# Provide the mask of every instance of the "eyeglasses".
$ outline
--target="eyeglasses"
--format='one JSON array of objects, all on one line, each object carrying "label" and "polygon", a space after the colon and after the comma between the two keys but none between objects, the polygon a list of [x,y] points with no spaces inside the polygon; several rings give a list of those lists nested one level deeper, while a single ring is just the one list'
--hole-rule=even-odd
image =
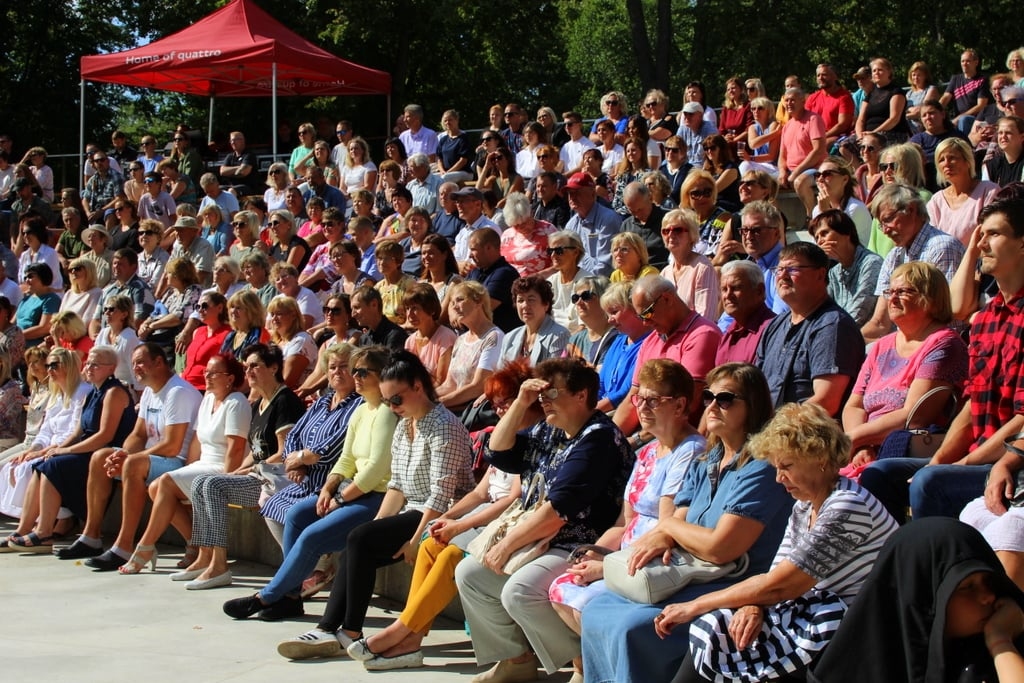
[{"label": "eyeglasses", "polygon": [[45,364],[45,369],[48,371],[54,371],[60,368],[62,364],[59,362],[49,362]]},{"label": "eyeglasses", "polygon": [[405,393],[410,390],[407,388],[396,394],[392,396],[388,397],[382,397],[382,401],[392,407],[398,407],[404,404],[404,397],[401,395]]},{"label": "eyeglasses", "polygon": [[592,290],[586,290],[581,292],[572,294],[571,299],[572,304],[576,304],[580,301],[589,302],[598,296],[598,294]]},{"label": "eyeglasses", "polygon": [[180,142],[187,141],[187,138],[183,137],[176,137],[172,140],[175,142]]},{"label": "eyeglasses", "polygon": [[129,208],[125,206],[115,206],[114,209],[115,213],[116,212]]},{"label": "eyeglasses", "polygon": [[546,154],[539,154],[537,155],[537,159],[543,160],[544,159],[552,158],[551,154],[544,153]]},{"label": "eyeglasses", "polygon": [[361,368],[356,368],[351,371],[354,378],[361,379],[365,379],[371,374],[375,373],[373,369],[359,367]]},{"label": "eyeglasses", "polygon": [[325,306],[321,309],[324,315],[341,315],[345,312],[343,308],[339,307],[329,307]]},{"label": "eyeglasses", "polygon": [[881,225],[891,225],[897,221],[901,215],[902,215],[906,212],[897,210],[890,213],[886,215],[879,215],[878,219]]},{"label": "eyeglasses", "polygon": [[891,171],[896,172],[898,169],[898,163],[893,162],[889,163],[879,163],[879,169],[883,172]]},{"label": "eyeglasses", "polygon": [[505,117],[513,116],[518,114],[518,112],[509,111],[505,111],[503,115]]},{"label": "eyeglasses", "polygon": [[882,291],[883,298],[888,299],[894,297],[901,299],[906,299],[920,295],[919,291],[913,288],[896,288],[894,289],[886,289]]},{"label": "eyeglasses", "polygon": [[105,158],[94,158],[89,161],[93,164],[98,164],[106,160]]},{"label": "eyeglasses", "polygon": [[154,141],[145,141],[141,143],[141,146],[149,146],[154,145],[157,143]]},{"label": "eyeglasses", "polygon": [[298,135],[302,136],[309,135],[313,135],[315,131],[304,130],[306,131],[299,131]]},{"label": "eyeglasses", "polygon": [[741,235],[749,236],[754,237],[758,237],[764,231],[770,230],[774,228],[762,228],[764,227],[749,228],[741,227],[739,231]]},{"label": "eyeglasses", "polygon": [[673,235],[678,235],[682,234],[688,230],[687,226],[665,226],[667,227],[662,227],[661,232],[662,236],[665,237]]},{"label": "eyeglasses", "polygon": [[645,321],[650,320],[653,316],[656,305],[661,300],[662,296],[660,294],[653,302],[637,314],[640,319]]},{"label": "eyeglasses", "polygon": [[141,236],[147,236],[160,235],[161,233],[156,231],[146,230],[144,231],[140,231],[139,234]]},{"label": "eyeglasses", "polygon": [[284,173],[285,172],[281,169],[273,169],[268,172],[272,175],[276,175]]},{"label": "eyeglasses", "polygon": [[237,227],[244,227],[248,224],[244,221],[232,221],[230,226]]},{"label": "eyeglasses", "polygon": [[678,398],[671,396],[641,396],[638,394],[633,394],[630,399],[633,406],[639,409],[648,409],[653,410],[666,402]]},{"label": "eyeglasses", "polygon": [[345,129],[337,129],[336,131],[336,135],[341,136],[347,134],[349,131]]},{"label": "eyeglasses", "polygon": [[758,180],[748,179],[744,179],[739,182],[739,187],[748,187],[754,185],[759,185]]},{"label": "eyeglasses", "polygon": [[199,306],[199,310],[204,311],[205,311],[211,308],[215,304],[212,304],[208,302],[202,302]]},{"label": "eyeglasses", "polygon": [[646,102],[642,105],[646,108],[652,108],[656,106],[657,106],[657,102],[652,101],[650,102]]},{"label": "eyeglasses", "polygon": [[791,266],[779,266],[774,269],[774,271],[777,277],[787,276],[792,277],[796,275],[801,271],[807,269],[817,269],[817,266],[803,265],[793,265]]},{"label": "eyeglasses", "polygon": [[548,402],[556,400],[561,393],[567,390],[566,388],[549,387],[539,393],[538,401],[543,402]]},{"label": "eyeglasses", "polygon": [[567,251],[572,251],[577,248],[574,246],[560,246],[556,247],[550,247],[545,250],[549,256],[561,256]]},{"label": "eyeglasses", "polygon": [[615,106],[619,105],[619,101],[617,100],[608,100],[604,103],[608,106]]},{"label": "eyeglasses", "polygon": [[691,199],[706,198],[710,198],[712,195],[712,189],[700,189],[698,190],[691,190],[688,194]]},{"label": "eyeglasses", "polygon": [[745,398],[732,392],[724,391],[716,394],[705,388],[702,392],[702,398],[705,407],[709,407],[713,403],[717,403],[720,408],[726,410],[730,409],[736,400],[745,400]]},{"label": "eyeglasses", "polygon": [[287,224],[283,221],[277,220],[272,220],[268,222],[269,227],[270,226],[274,226],[283,225]]}]

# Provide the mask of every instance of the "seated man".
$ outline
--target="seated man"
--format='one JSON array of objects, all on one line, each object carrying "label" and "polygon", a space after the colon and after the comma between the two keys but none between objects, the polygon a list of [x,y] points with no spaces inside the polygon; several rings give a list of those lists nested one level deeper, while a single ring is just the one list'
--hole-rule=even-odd
[{"label": "seated man", "polygon": [[801,88],[787,88],[783,97],[783,104],[789,117],[782,129],[780,152],[778,165],[779,171],[778,181],[781,188],[791,188],[798,194],[809,217],[815,204],[815,171],[827,155],[825,124],[819,115],[805,108],[805,95]]},{"label": "seated man", "polygon": [[[82,533],[73,544],[56,552],[57,558],[66,560],[88,558],[84,564],[100,571],[111,571],[127,562],[135,545],[135,536],[145,503],[148,485],[163,473],[185,465],[202,396],[196,389],[176,375],[160,347],[152,343],[146,342],[139,345],[132,354],[132,371],[139,383],[144,386],[134,430],[125,440],[122,448],[104,448],[91,455],[87,485],[87,519]],[[122,524],[117,538],[109,550],[103,552],[101,528],[116,477],[122,480]],[[182,529],[186,538],[190,538],[190,529]]]},{"label": "seated man", "polygon": [[564,229],[568,222],[570,215],[570,210],[566,200],[560,193],[559,176],[556,172],[544,171],[535,178],[535,192],[532,205],[534,218],[551,223],[558,230]]},{"label": "seated man", "polygon": [[622,231],[637,233],[643,238],[648,252],[649,264],[660,270],[669,264],[669,253],[661,234],[662,222],[666,214],[664,209],[654,204],[648,187],[642,182],[635,181],[629,184],[623,194],[623,200],[629,213],[621,225]]},{"label": "seated man", "polygon": [[477,266],[467,274],[467,279],[481,283],[489,293],[494,324],[506,333],[522,325],[515,308],[511,291],[513,282],[519,278],[519,273],[500,253],[500,236],[492,230],[477,230],[472,233],[469,239],[469,248],[471,259]]},{"label": "seated man", "polygon": [[[229,134],[229,141],[232,151],[224,160],[219,169],[220,182],[237,197],[246,195],[251,193],[250,182],[253,170],[259,166],[255,154],[247,150],[244,134],[238,131],[234,131]],[[256,184],[254,178],[252,184]]]},{"label": "seated man", "polygon": [[[126,248],[115,251],[111,263],[112,278],[103,291],[100,301],[105,303],[111,296],[124,295],[132,299],[134,306],[134,319],[136,327],[149,318],[155,306],[155,299],[149,287],[138,275],[138,256],[135,251]],[[102,306],[97,306],[93,319],[88,322],[90,336],[95,339],[102,326]]]},{"label": "seated man", "polygon": [[383,313],[383,301],[380,293],[371,285],[364,285],[357,288],[351,296],[352,319],[364,331],[360,340],[360,346],[382,345],[396,351],[404,349],[407,336],[406,332],[400,327],[386,318]]},{"label": "seated man", "polygon": [[620,231],[622,218],[609,207],[597,201],[596,185],[592,177],[581,172],[573,175],[567,181],[565,190],[572,213],[565,229],[577,232],[584,246],[584,256],[580,264],[581,268],[591,273],[609,276],[613,272],[612,261],[611,239]]},{"label": "seated man", "polygon": [[885,256],[874,293],[878,297],[872,318],[860,329],[867,344],[892,332],[892,325],[888,315],[887,302],[880,294],[888,288],[892,272],[898,265],[915,260],[926,261],[936,266],[951,282],[959,266],[964,253],[964,246],[960,241],[928,223],[927,208],[917,189],[898,183],[883,185],[872,202],[871,209],[883,232],[895,243],[895,247]]},{"label": "seated man", "polygon": [[967,503],[984,493],[987,509],[1002,514],[1015,487],[1015,474],[1024,460],[1002,445],[1024,429],[1024,375],[1020,364],[1024,354],[1024,251],[1020,248],[1024,232],[1024,199],[995,200],[981,211],[981,224],[976,233],[982,273],[992,276],[998,286],[998,294],[973,318],[969,350],[969,373],[964,404],[950,427],[940,447],[930,461],[898,457],[875,462],[861,473],[861,484],[875,495],[898,521],[904,521],[908,504],[914,517],[957,516]]},{"label": "seated man", "polygon": [[424,208],[432,215],[438,211],[438,193],[443,180],[431,171],[431,164],[426,154],[412,154],[407,161],[413,177],[406,182],[406,187],[412,195],[412,205]]},{"label": "seated man", "polygon": [[459,217],[457,203],[453,195],[459,190],[459,186],[452,182],[445,182],[438,188],[438,209],[433,218],[433,231],[445,237],[450,244],[454,245],[456,237],[466,223]]},{"label": "seated man", "polygon": [[766,304],[765,285],[763,272],[753,261],[730,261],[721,268],[720,285],[721,303],[724,316],[729,316],[732,320],[723,331],[723,336],[718,348],[715,360],[715,366],[730,362],[754,363],[758,343],[768,325],[776,315]]},{"label": "seated man", "polygon": [[779,296],[789,305],[790,311],[779,315],[769,324],[758,343],[755,365],[762,369],[770,387],[775,408],[790,402],[819,404],[832,416],[839,415],[865,358],[864,344],[854,320],[832,300],[827,291],[829,259],[819,246],[807,242],[797,242],[782,249],[776,271]]},{"label": "seated man", "polygon": [[661,358],[677,361],[689,371],[694,381],[694,397],[689,397],[694,408],[690,419],[696,424],[703,410],[703,404],[695,399],[705,387],[704,376],[714,367],[715,355],[721,340],[721,333],[715,324],[694,311],[679,297],[674,283],[658,275],[649,275],[636,280],[631,293],[632,305],[637,315],[655,332],[644,339],[637,354],[632,384],[626,398],[617,407],[613,420],[627,436],[637,430],[639,423],[631,398],[639,391],[639,372],[648,359]]},{"label": "seated man", "polygon": [[230,222],[234,215],[239,209],[238,199],[231,193],[224,191],[216,175],[212,173],[204,173],[200,179],[200,186],[205,195],[200,202],[198,215],[202,216],[205,208],[213,204],[219,207],[225,222]]}]

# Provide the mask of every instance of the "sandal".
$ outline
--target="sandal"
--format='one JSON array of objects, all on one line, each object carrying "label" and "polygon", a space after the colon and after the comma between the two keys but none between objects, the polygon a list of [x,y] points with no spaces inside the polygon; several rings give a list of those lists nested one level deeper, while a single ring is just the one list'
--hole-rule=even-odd
[{"label": "sandal", "polygon": [[333,582],[335,574],[333,570],[327,572],[317,569],[302,583],[300,596],[303,598],[311,598]]},{"label": "sandal", "polygon": [[199,553],[198,547],[190,544],[186,545],[185,556],[177,562],[175,566],[179,569],[187,569],[195,562],[198,557]]},{"label": "sandal", "polygon": [[[130,575],[139,574],[145,568],[146,564],[150,565],[151,571],[156,571],[156,567],[158,555],[157,548],[153,545],[138,544],[127,562],[118,568],[118,572],[123,575]],[[150,553],[150,557],[146,559],[139,558],[139,552],[144,553]]]},{"label": "sandal", "polygon": [[34,531],[20,537],[12,537],[8,539],[9,543],[13,546],[17,548],[16,552],[39,553],[53,553],[53,536],[40,537]]}]

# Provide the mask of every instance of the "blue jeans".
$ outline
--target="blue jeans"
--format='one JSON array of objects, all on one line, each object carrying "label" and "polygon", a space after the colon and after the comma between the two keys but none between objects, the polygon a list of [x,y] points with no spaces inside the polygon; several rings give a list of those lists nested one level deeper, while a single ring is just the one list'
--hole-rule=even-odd
[{"label": "blue jeans", "polygon": [[320,556],[345,549],[350,530],[374,518],[383,499],[384,493],[370,492],[321,518],[316,513],[316,496],[299,501],[288,510],[284,530],[284,560],[272,579],[259,593],[264,603],[269,604],[277,601],[289,594],[298,592],[303,581],[315,567]]},{"label": "blue jeans", "polygon": [[986,480],[992,465],[965,466],[961,465],[938,465],[926,467],[928,460],[913,458],[894,458],[876,461],[861,473],[860,483],[880,501],[897,521],[902,524],[906,522],[906,510],[909,504],[914,519],[933,516],[957,517],[967,503],[983,494]]}]

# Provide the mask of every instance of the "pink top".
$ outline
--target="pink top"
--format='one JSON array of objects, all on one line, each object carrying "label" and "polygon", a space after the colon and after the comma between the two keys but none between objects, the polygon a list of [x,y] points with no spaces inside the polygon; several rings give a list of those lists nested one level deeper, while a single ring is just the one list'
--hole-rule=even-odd
[{"label": "pink top", "polygon": [[979,215],[984,206],[991,202],[993,197],[1001,188],[998,184],[988,181],[980,180],[967,200],[957,209],[951,209],[943,191],[936,192],[927,205],[930,222],[939,229],[954,237],[967,246],[974,228],[979,224]]},{"label": "pink top", "polygon": [[648,335],[638,351],[632,384],[639,387],[639,374],[642,367],[647,360],[662,358],[677,361],[686,368],[695,380],[703,381],[705,376],[715,365],[715,358],[722,335],[717,326],[711,321],[693,311],[678,328],[665,338],[656,333]]},{"label": "pink top", "polygon": [[501,254],[519,273],[523,277],[534,275],[550,267],[551,261],[547,253],[548,236],[556,230],[551,223],[535,218],[535,226],[531,236],[526,236],[514,228],[507,228],[502,232],[500,250]]},{"label": "pink top", "polygon": [[813,140],[825,137],[825,128],[821,117],[813,112],[805,110],[799,118],[792,118],[783,126],[781,140],[781,147],[785,154],[787,170],[792,170],[799,166],[811,152]]},{"label": "pink top", "polygon": [[442,356],[447,352],[451,352],[457,339],[456,333],[448,327],[440,325],[429,339],[424,337],[418,330],[409,335],[405,344],[405,349],[418,356],[437,384],[442,383],[446,377],[440,377],[436,374]]},{"label": "pink top", "polygon": [[957,334],[948,328],[943,328],[928,336],[916,352],[910,357],[901,357],[895,349],[897,333],[888,334],[871,346],[853,389],[853,393],[863,397],[863,403],[868,422],[903,407],[911,384],[916,379],[936,380],[948,382],[954,386],[959,394],[966,379],[968,359],[966,346]]},{"label": "pink top", "polygon": [[719,296],[719,276],[717,271],[706,256],[697,254],[693,265],[678,266],[674,264],[667,265],[660,273],[663,277],[675,283],[678,295],[689,307],[706,318],[713,320],[718,318]]}]

